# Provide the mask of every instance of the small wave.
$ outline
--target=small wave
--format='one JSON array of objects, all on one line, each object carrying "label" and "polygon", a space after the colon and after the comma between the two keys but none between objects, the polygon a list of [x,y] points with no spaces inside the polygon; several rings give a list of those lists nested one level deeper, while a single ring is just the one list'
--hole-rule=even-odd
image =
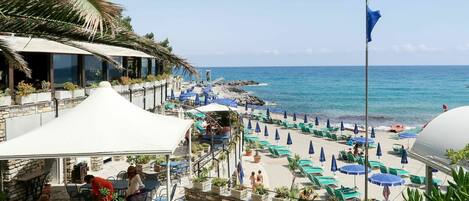
[{"label": "small wave", "polygon": [[277,106],[278,104],[274,102],[265,101],[265,105],[268,106]]},{"label": "small wave", "polygon": [[267,83],[258,83],[260,84],[252,85],[244,85],[247,86],[251,87],[260,86],[269,86],[269,84]]}]

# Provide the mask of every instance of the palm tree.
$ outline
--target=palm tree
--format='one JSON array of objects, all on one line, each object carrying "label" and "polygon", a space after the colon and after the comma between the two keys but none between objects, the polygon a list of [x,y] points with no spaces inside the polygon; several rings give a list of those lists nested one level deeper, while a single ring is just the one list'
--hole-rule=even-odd
[{"label": "palm tree", "polygon": [[[196,69],[185,60],[171,53],[168,49],[153,41],[137,35],[133,31],[126,28],[125,23],[121,19],[122,8],[119,5],[103,0],[0,0],[0,32],[9,33],[14,33],[18,35],[24,36],[44,38],[85,50],[104,60],[109,62],[121,68],[112,58],[100,52],[84,47],[75,41],[81,41],[92,42],[123,47],[138,50],[155,57],[160,60],[173,63],[177,66],[182,66],[183,70],[190,74],[197,74]],[[29,76],[31,72],[23,58],[11,49],[6,42],[0,39],[0,49],[9,63]]]},{"label": "palm tree", "polygon": [[294,187],[294,185],[296,178],[297,171],[299,168],[299,164],[300,156],[297,154],[295,154],[294,157],[292,157],[288,164],[288,168],[291,172],[293,177],[291,185],[291,191]]}]

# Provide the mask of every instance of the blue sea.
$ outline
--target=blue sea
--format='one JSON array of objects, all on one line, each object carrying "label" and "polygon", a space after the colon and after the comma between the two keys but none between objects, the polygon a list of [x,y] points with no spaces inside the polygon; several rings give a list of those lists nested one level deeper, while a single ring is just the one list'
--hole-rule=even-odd
[{"label": "blue sea", "polygon": [[[264,84],[257,86],[247,86],[243,89],[269,102],[269,107],[281,110],[286,110],[290,113],[305,114],[312,116],[319,116],[322,120],[330,117],[331,121],[364,124],[365,98],[365,74],[364,67],[352,66],[328,66],[326,67],[233,67],[199,68],[202,78],[206,69],[211,69],[213,80],[222,77],[226,80],[253,80]],[[427,122],[442,112],[442,105],[445,104],[452,108],[469,104],[469,66],[374,66],[369,68],[369,119],[372,126],[388,126],[394,123],[401,123],[412,126],[418,126]]]}]

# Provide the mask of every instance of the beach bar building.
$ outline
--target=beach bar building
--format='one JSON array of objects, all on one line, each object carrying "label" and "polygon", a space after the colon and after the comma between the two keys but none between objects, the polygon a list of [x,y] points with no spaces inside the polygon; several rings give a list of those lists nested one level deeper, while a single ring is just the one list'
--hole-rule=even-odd
[{"label": "beach bar building", "polygon": [[[92,53],[70,46],[40,38],[19,37],[11,35],[0,35],[1,39],[5,40],[13,49],[23,55],[32,71],[32,76],[28,77],[22,72],[16,70],[6,62],[4,56],[0,53],[0,88],[3,92],[8,91],[0,97],[0,141],[7,141],[12,140],[40,127],[50,121],[65,114],[81,102],[94,91],[99,81],[108,81],[112,83],[114,89],[123,97],[137,106],[145,110],[158,111],[165,102],[167,95],[171,90],[178,91],[180,86],[181,79],[169,77],[163,79],[124,85],[116,81],[122,76],[127,76],[131,78],[145,78],[150,75],[163,77],[163,67],[162,62],[155,58],[142,52],[127,48],[83,42],[76,42],[89,49],[95,50],[111,56],[123,66],[122,70],[96,57]],[[28,189],[19,180],[34,172],[45,170],[50,172],[52,182],[56,183],[61,182],[60,175],[55,174],[61,164],[58,158],[24,159],[5,159],[0,162],[1,168],[0,190],[7,192],[9,200],[24,200]],[[43,89],[25,97],[19,97],[16,93],[18,83],[23,82],[30,83],[37,89]],[[70,171],[78,161],[74,158],[63,158],[66,172],[64,180],[70,180]],[[107,159],[106,157],[98,157],[89,164],[93,170],[102,168],[103,161]],[[69,91],[63,90],[66,82],[78,85],[80,89]],[[45,136],[43,139],[38,139],[36,144],[48,148],[44,141],[53,141],[61,139],[52,139]],[[50,83],[50,87],[42,88],[43,83]],[[89,111],[89,116],[93,115],[93,111]],[[119,114],[119,108],[114,111]],[[80,125],[84,127],[89,125]]]}]

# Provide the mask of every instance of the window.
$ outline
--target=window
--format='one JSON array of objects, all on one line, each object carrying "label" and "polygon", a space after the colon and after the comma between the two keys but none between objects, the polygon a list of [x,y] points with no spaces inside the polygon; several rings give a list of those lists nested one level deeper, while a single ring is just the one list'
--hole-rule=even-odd
[{"label": "window", "polygon": [[147,58],[141,58],[141,77],[144,78],[149,74],[149,65],[148,65],[149,63]]},{"label": "window", "polygon": [[53,55],[54,77],[54,81],[57,86],[62,86],[66,82],[71,82],[75,84],[78,84],[78,55],[64,54],[55,54]]},{"label": "window", "polygon": [[86,85],[90,85],[94,83],[98,83],[103,80],[103,75],[102,60],[94,56],[86,55],[88,56],[84,56],[84,63],[85,73]]},{"label": "window", "polygon": [[[110,64],[106,64],[108,65],[108,80],[117,80],[122,76],[123,72],[122,70],[117,69],[114,65]],[[114,60],[118,62],[122,65],[123,58],[121,57],[113,57]]]},{"label": "window", "polygon": [[157,75],[157,73],[155,59],[151,59],[151,72],[150,70],[151,74],[156,75]]}]

